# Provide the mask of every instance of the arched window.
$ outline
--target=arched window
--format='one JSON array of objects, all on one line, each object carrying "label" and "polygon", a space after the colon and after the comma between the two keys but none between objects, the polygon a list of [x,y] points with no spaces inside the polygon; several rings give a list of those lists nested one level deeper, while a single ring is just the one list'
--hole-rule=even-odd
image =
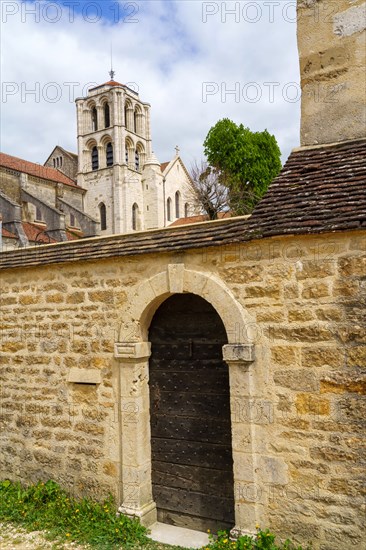
[{"label": "arched window", "polygon": [[104,116],[105,128],[111,127],[110,126],[110,108],[108,103],[106,103],[104,107]]},{"label": "arched window", "polygon": [[138,226],[138,215],[139,211],[138,206],[136,203],[134,203],[132,209],[132,228],[133,230],[137,230]]},{"label": "arched window", "polygon": [[96,106],[95,108],[94,106],[91,113],[92,117],[92,131],[97,131],[98,129],[98,118]]},{"label": "arched window", "polygon": [[137,132],[137,114],[135,109],[134,114],[133,122],[134,126],[133,130],[136,134]]},{"label": "arched window", "polygon": [[75,227],[75,218],[74,214],[71,213],[70,216],[70,225],[71,227]]},{"label": "arched window", "polygon": [[63,163],[63,157],[60,157],[60,167],[62,167]]},{"label": "arched window", "polygon": [[106,207],[104,203],[101,203],[99,206],[100,216],[101,230],[106,230],[107,228],[107,222],[106,211]]},{"label": "arched window", "polygon": [[95,145],[92,149],[91,157],[92,159],[92,170],[98,170],[99,168],[99,159],[98,150],[96,146]]},{"label": "arched window", "polygon": [[53,166],[55,169],[56,165],[56,158],[53,158]]},{"label": "arched window", "polygon": [[178,190],[175,194],[175,214],[176,218],[179,218],[180,216],[180,194]]},{"label": "arched window", "polygon": [[170,197],[167,200],[167,221],[171,221],[171,211],[172,201]]},{"label": "arched window", "polygon": [[42,213],[41,208],[37,206],[36,209],[36,220],[38,221],[42,221]]},{"label": "arched window", "polygon": [[127,106],[125,106],[124,109],[124,114],[125,126],[127,130]]},{"label": "arched window", "polygon": [[108,142],[106,148],[106,163],[107,167],[109,167],[113,165],[113,146],[111,142]]},{"label": "arched window", "polygon": [[127,146],[126,145],[125,155],[125,159],[127,166],[129,162],[129,155]]},{"label": "arched window", "polygon": [[140,167],[140,155],[138,150],[136,150],[135,153],[135,167],[136,171],[139,171]]},{"label": "arched window", "polygon": [[184,216],[185,218],[189,217],[189,204],[187,203],[185,203],[184,210]]}]

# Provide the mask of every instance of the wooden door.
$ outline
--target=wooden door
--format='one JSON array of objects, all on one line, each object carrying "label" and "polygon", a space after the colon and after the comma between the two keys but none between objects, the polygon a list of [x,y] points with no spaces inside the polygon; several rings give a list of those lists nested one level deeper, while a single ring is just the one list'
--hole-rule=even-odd
[{"label": "wooden door", "polygon": [[158,507],[158,521],[200,530],[232,527],[234,523],[233,469],[231,441],[230,402],[228,368],[222,359],[222,347],[227,341],[226,334],[222,321],[212,306],[205,300],[193,294],[177,294],[166,300],[157,311],[152,321],[148,337],[152,345],[152,355],[150,361],[150,393],[153,497]]}]

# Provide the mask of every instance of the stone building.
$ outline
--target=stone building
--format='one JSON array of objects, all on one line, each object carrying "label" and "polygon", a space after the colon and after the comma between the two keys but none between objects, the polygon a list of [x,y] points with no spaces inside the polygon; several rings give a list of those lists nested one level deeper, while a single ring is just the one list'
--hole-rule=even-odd
[{"label": "stone building", "polygon": [[[140,518],[146,526],[158,521],[202,530],[229,527],[234,535],[254,532],[256,524],[274,530],[282,540],[289,536],[303,545],[311,539],[314,550],[345,550],[362,548],[365,533],[364,456],[366,343],[365,339],[366,205],[366,140],[362,116],[344,122],[345,140],[326,103],[319,104],[311,95],[303,94],[302,141],[251,216],[56,244],[3,253],[0,258],[1,288],[1,476],[26,482],[53,478],[74,493],[102,497],[112,491],[123,513]],[[336,13],[313,20],[312,12],[325,2],[299,1],[298,34],[301,64],[308,77],[322,84],[327,79],[347,92],[345,101],[339,91],[340,117],[364,80],[355,81],[354,65],[365,64],[365,29],[345,25],[361,2],[338,1]],[[334,72],[337,58],[330,53],[334,45],[347,51],[347,66]],[[307,59],[316,61],[318,55],[329,62],[311,72]],[[318,131],[309,123],[315,111]],[[306,143],[308,131],[312,133],[312,144]]]},{"label": "stone building", "polygon": [[85,236],[94,236],[98,234],[99,226],[98,222],[87,214],[84,209],[85,191],[73,180],[56,169],[43,166],[8,155],[0,153],[0,213],[2,217],[2,250],[12,249],[32,245],[71,240]]},{"label": "stone building", "polygon": [[106,83],[90,90],[87,98],[77,99],[78,169],[78,184],[87,190],[86,201],[86,210],[94,217],[101,220],[101,233],[105,235],[113,233],[122,233],[164,227],[188,213],[191,208],[192,196],[190,178],[176,150],[176,157],[169,163],[160,164],[152,150],[150,115],[150,105],[141,101],[135,91],[111,79]]},{"label": "stone building", "polygon": [[[0,212],[3,218],[3,250],[48,242],[62,241],[66,239],[131,232],[168,226],[178,219],[197,213],[194,203],[190,176],[179,155],[178,147],[172,160],[161,165],[152,151],[150,123],[150,105],[139,100],[138,94],[124,85],[112,80],[95,88],[90,89],[87,97],[76,99],[77,112],[78,155],[56,146],[43,166],[0,153]],[[33,234],[39,235],[36,242]]]}]

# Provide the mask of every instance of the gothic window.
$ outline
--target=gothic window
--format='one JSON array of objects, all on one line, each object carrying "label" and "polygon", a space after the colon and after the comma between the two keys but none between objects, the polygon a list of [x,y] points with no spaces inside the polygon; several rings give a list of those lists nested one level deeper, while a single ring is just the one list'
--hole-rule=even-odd
[{"label": "gothic window", "polygon": [[134,116],[133,120],[134,126],[133,130],[136,134],[137,132],[137,114],[135,110],[134,112]]},{"label": "gothic window", "polygon": [[63,163],[63,157],[60,157],[60,167],[62,167]]},{"label": "gothic window", "polygon": [[106,207],[104,203],[101,203],[99,206],[100,216],[101,230],[106,230],[107,228],[106,209]]},{"label": "gothic window", "polygon": [[56,165],[56,160],[57,159],[53,158],[53,166],[55,169]]},{"label": "gothic window", "polygon": [[98,129],[98,120],[97,111],[96,107],[93,107],[92,112],[92,131],[97,131]]},{"label": "gothic window", "polygon": [[107,167],[109,167],[113,165],[113,146],[111,142],[108,142],[106,148],[106,163]]},{"label": "gothic window", "polygon": [[42,219],[42,213],[41,208],[37,206],[36,209],[36,220],[41,221]]},{"label": "gothic window", "polygon": [[104,112],[105,128],[111,127],[110,126],[110,108],[108,103],[106,103],[104,107]]},{"label": "gothic window", "polygon": [[179,218],[180,216],[180,194],[178,190],[175,194],[175,214],[176,218]]},{"label": "gothic window", "polygon": [[132,208],[132,228],[133,230],[137,230],[138,222],[138,206],[135,202]]},{"label": "gothic window", "polygon": [[99,168],[99,159],[98,150],[96,146],[94,146],[92,150],[91,156],[92,160],[92,170],[98,170]]},{"label": "gothic window", "polygon": [[189,215],[189,204],[187,203],[185,203],[184,210],[184,216],[186,219]]},{"label": "gothic window", "polygon": [[74,214],[71,213],[70,216],[70,225],[71,227],[75,227],[75,218]]},{"label": "gothic window", "polygon": [[170,221],[171,221],[171,209],[172,201],[170,197],[167,200],[167,220]]},{"label": "gothic window", "polygon": [[140,155],[138,150],[136,150],[135,153],[135,167],[136,171],[139,171],[140,167]]}]

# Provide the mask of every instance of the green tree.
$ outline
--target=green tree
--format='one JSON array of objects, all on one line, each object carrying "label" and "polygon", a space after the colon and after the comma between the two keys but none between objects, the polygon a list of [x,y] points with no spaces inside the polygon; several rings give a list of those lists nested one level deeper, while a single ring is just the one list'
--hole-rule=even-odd
[{"label": "green tree", "polygon": [[281,169],[281,153],[275,137],[266,130],[262,132],[252,132],[241,124],[237,125],[232,121],[226,118],[219,121],[209,131],[204,142],[204,151],[209,164],[220,176],[220,182],[228,188],[228,204],[232,212],[237,215],[249,214],[266,191],[271,181],[277,176]]}]

